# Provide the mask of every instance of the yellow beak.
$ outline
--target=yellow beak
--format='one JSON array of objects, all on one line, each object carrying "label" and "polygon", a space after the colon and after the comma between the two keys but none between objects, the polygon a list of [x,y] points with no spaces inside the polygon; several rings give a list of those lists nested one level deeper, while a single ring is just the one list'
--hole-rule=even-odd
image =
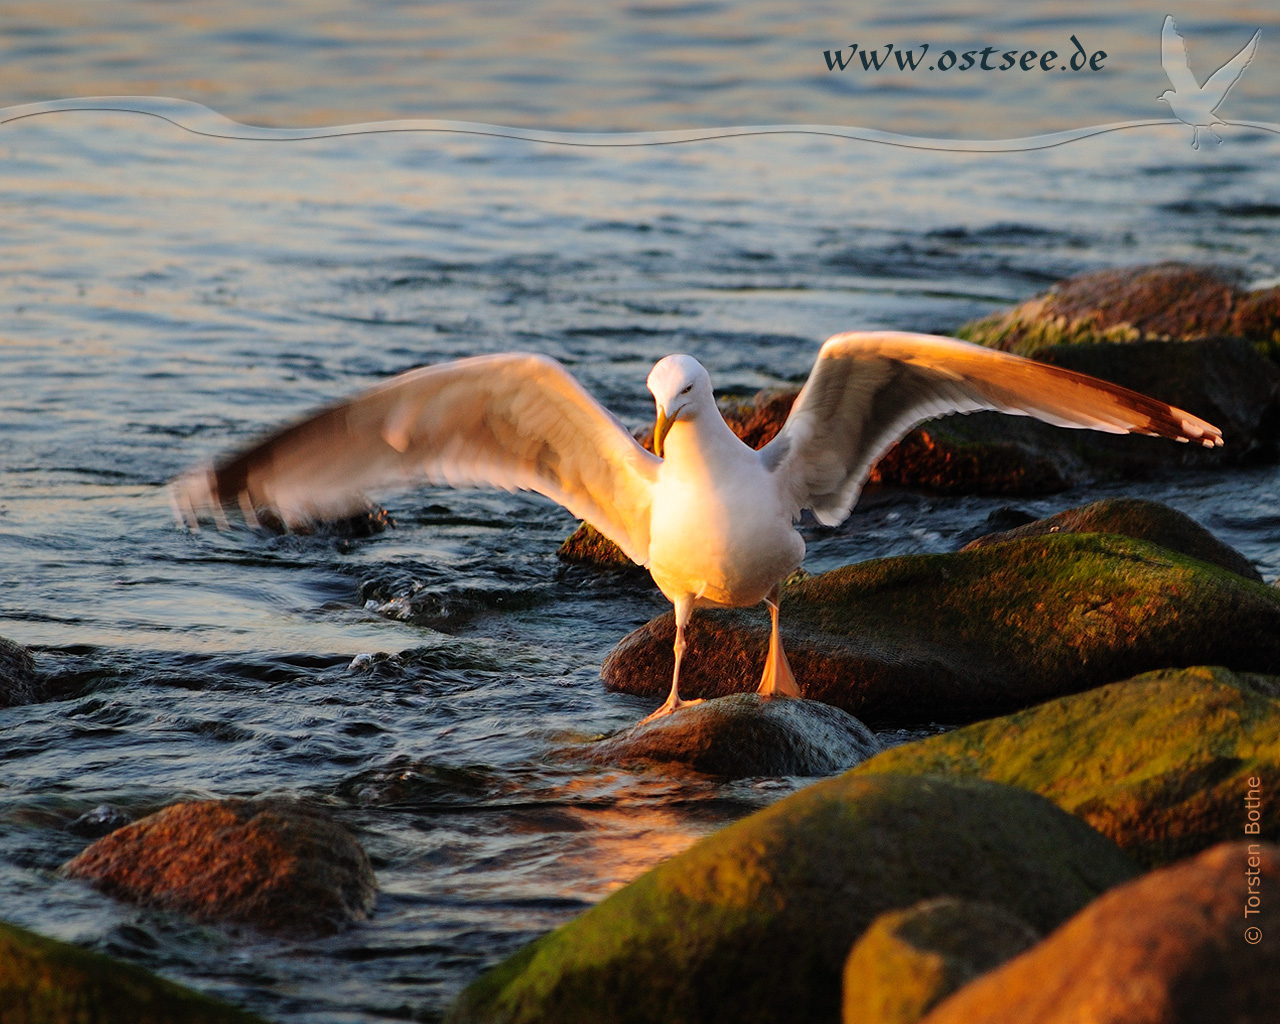
[{"label": "yellow beak", "polygon": [[654,451],[657,456],[662,458],[665,438],[675,420],[668,420],[664,407],[659,405],[653,433]]}]

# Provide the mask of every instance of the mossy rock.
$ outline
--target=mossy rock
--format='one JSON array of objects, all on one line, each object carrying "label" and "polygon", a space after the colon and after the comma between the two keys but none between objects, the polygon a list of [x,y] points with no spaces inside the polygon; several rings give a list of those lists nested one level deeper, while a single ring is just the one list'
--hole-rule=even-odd
[{"label": "mossy rock", "polygon": [[129,964],[0,922],[0,1019],[7,1024],[265,1024],[264,1019],[175,984]]},{"label": "mossy rock", "polygon": [[1045,932],[1099,894],[1133,875],[1133,865],[1111,842],[1034,794],[967,778],[845,775],[808,788],[719,832],[661,864],[581,916],[516,954],[463,991],[446,1018],[452,1021],[706,1024],[840,1020],[842,969],[850,947],[880,913],[943,894],[998,904]]},{"label": "mossy rock", "polygon": [[[969,552],[889,558],[857,564],[799,581],[784,589],[781,621],[785,646],[803,697],[838,706],[872,726],[974,721],[1172,665],[1222,664],[1241,671],[1280,672],[1280,592],[1215,566],[1140,540],[1108,534],[1056,534],[1005,542]],[[760,609],[699,609],[686,632],[688,648],[682,664],[681,691],[685,697],[712,697],[756,688],[767,648],[768,616]],[[668,612],[626,637],[607,658],[601,672],[608,688],[658,698],[666,695],[673,666],[674,617]]]},{"label": "mossy rock", "polygon": [[[1109,837],[1141,864],[1163,864],[1243,834],[1250,781],[1280,779],[1280,678],[1236,673],[1218,666],[1155,671],[1081,694],[1051,701],[1024,711],[890,749],[854,770],[860,773],[942,773],[983,778],[1039,793]],[[1280,801],[1265,799],[1259,809],[1259,837],[1273,842],[1280,839]]]},{"label": "mossy rock", "polygon": [[961,550],[968,551],[1007,541],[1059,533],[1113,533],[1144,540],[1222,567],[1247,578],[1262,582],[1261,574],[1242,554],[1224,543],[1186,514],[1159,502],[1124,498],[1103,500],[1068,510],[997,533],[988,534],[965,545]]},{"label": "mossy rock", "polygon": [[284,797],[253,800],[228,799],[179,803],[113,831],[94,842],[61,869],[67,876],[84,879],[116,898],[189,914],[200,920],[246,924],[266,932],[311,936],[330,934],[367,917],[376,898],[376,882],[369,860],[354,836],[322,810]]},{"label": "mossy rock", "polygon": [[956,333],[959,337],[1016,354],[1034,356],[1043,348],[1056,345],[1107,343],[1112,344],[1148,340],[1187,340],[1216,335],[1234,335],[1265,343],[1278,340],[1274,314],[1280,290],[1270,289],[1271,294],[1241,290],[1234,276],[1221,270],[1174,263],[1107,269],[1059,282],[1047,291],[1009,310],[966,324]]},{"label": "mossy rock", "polygon": [[943,897],[880,915],[855,944],[844,967],[843,1024],[915,1024],[943,999],[973,979],[997,967],[1035,944],[1041,935],[1012,913],[994,904]]},{"label": "mossy rock", "polygon": [[673,714],[642,723],[622,733],[588,745],[580,752],[591,760],[616,764],[643,762],[678,763],[705,773],[734,778],[758,776],[826,776],[853,766],[882,750],[873,732],[852,716],[827,704],[786,697],[765,698],[756,693],[730,695],[690,706]]},{"label": "mossy rock", "polygon": [[1263,916],[1245,917],[1250,894],[1261,894],[1262,906],[1280,887],[1280,849],[1267,843],[1222,844],[1196,857],[1150,873],[1107,892],[1031,950],[959,990],[924,1018],[922,1024],[1013,1024],[1174,1024],[1272,1024],[1280,1007],[1280,931]]}]

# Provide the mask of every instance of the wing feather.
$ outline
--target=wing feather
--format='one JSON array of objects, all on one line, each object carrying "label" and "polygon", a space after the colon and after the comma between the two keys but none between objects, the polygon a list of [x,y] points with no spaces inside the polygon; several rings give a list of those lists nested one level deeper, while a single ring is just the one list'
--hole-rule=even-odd
[{"label": "wing feather", "polygon": [[465,359],[410,371],[277,432],[257,444],[211,467],[191,471],[170,484],[176,510],[193,527],[206,515],[225,525],[224,507],[238,508],[251,523],[269,512],[291,527],[341,517],[366,507],[365,491],[428,482],[456,487],[485,486],[540,492],[592,524],[640,564],[648,564],[650,490],[661,460],[644,449],[558,362],[541,355],[513,353]]},{"label": "wing feather", "polygon": [[1188,98],[1199,92],[1200,86],[1191,72],[1183,38],[1177,31],[1175,21],[1171,15],[1166,15],[1162,28],[1161,39],[1162,66],[1175,91]]},{"label": "wing feather", "polygon": [[1196,416],[1130,390],[1076,372],[949,338],[900,332],[851,332],[828,339],[781,432],[760,452],[766,465],[773,467],[794,498],[796,510],[810,508],[821,523],[834,526],[848,516],[875,462],[913,427],[935,416],[984,410],[1031,416],[1056,425],[1115,433],[1140,433],[1221,446],[1221,431]]},{"label": "wing feather", "polygon": [[1203,91],[1214,100],[1212,108],[1215,111],[1251,62],[1255,54],[1260,37],[1260,28],[1241,51],[1206,80]]}]

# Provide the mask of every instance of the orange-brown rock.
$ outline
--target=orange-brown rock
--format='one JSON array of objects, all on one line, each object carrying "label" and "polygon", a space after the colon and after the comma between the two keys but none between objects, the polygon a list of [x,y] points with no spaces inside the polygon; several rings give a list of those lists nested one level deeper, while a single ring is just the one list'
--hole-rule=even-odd
[{"label": "orange-brown rock", "polygon": [[[1196,857],[1153,872],[1103,894],[1032,949],[958,991],[923,1018],[923,1024],[1191,1024],[1274,1024],[1280,1013],[1280,920],[1266,909],[1268,896],[1280,892],[1280,847],[1240,842],[1215,847]],[[1251,890],[1261,892],[1261,913],[1246,917]]]},{"label": "orange-brown rock", "polygon": [[268,932],[327,934],[366,917],[372,908],[377,886],[367,857],[353,835],[322,812],[292,800],[278,799],[206,801],[176,804],[101,838],[64,866],[66,875],[87,880],[114,897],[189,914],[201,920],[246,924]]}]

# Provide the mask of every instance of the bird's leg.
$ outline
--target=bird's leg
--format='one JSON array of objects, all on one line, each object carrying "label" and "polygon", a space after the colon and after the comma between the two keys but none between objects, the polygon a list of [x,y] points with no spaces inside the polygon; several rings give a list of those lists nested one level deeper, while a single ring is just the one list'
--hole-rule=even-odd
[{"label": "bird's leg", "polygon": [[685,628],[693,610],[694,595],[682,595],[673,601],[675,614],[676,628],[674,646],[674,667],[671,690],[665,703],[657,710],[642,720],[641,724],[666,716],[684,707],[702,703],[702,699],[688,700],[681,699],[678,691],[681,662],[686,649]]},{"label": "bird's leg", "polygon": [[799,697],[801,694],[785,654],[779,633],[779,610],[781,595],[781,582],[771,590],[766,600],[770,610],[772,626],[769,649],[761,682],[758,691],[761,695]]}]

